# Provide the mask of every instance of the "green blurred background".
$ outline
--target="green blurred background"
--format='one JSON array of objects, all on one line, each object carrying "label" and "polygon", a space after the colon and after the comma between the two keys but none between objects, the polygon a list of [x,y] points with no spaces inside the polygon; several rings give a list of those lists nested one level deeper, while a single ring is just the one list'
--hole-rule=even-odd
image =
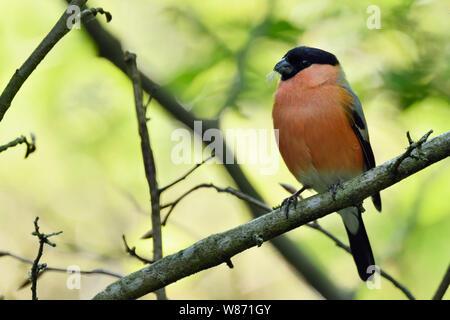
[{"label": "green blurred background", "polygon": [[[181,102],[199,117],[214,117],[224,105],[230,105],[221,115],[221,128],[272,128],[271,111],[275,82],[267,83],[266,76],[288,49],[298,45],[319,47],[337,55],[353,88],[362,101],[377,162],[382,163],[402,152],[407,145],[406,130],[416,139],[432,128],[435,136],[450,129],[449,80],[450,40],[450,1],[362,1],[164,0],[92,1],[87,2],[92,7],[102,7],[112,13],[113,18],[105,27],[121,40],[124,49],[137,53],[139,66],[150,78],[168,87]],[[0,154],[0,248],[33,259],[37,251],[37,241],[31,234],[34,217],[39,216],[42,232],[65,231],[54,239],[57,248],[46,247],[42,261],[56,267],[79,266],[83,269],[103,268],[126,274],[144,266],[124,253],[121,235],[126,235],[130,245],[136,245],[139,254],[152,257],[152,241],[139,239],[150,227],[150,206],[140,151],[131,85],[125,75],[107,61],[98,57],[90,39],[82,29],[72,31],[60,41],[25,83],[0,125],[0,144],[4,144],[23,134],[35,133],[38,151],[23,161],[24,146],[16,147]],[[432,297],[449,263],[450,200],[450,162],[444,160],[382,192],[383,212],[379,215],[367,200],[365,220],[377,263],[423,300]],[[321,299],[320,295],[305,283],[268,242],[261,247],[248,250],[233,258],[234,270],[221,265],[176,282],[167,288],[168,297],[175,299]],[[178,205],[163,232],[164,255],[174,253],[211,234],[227,230],[251,219],[245,204],[232,196],[200,189]],[[64,10],[64,0],[0,1],[0,85],[3,90],[13,73],[25,60],[51,28]],[[405,299],[404,295],[383,278],[381,290],[370,290],[359,280],[351,257],[317,231],[301,228],[286,234],[293,241],[301,245],[322,270],[343,290],[356,290],[357,299]],[[155,154],[160,186],[169,183],[187,171],[192,165],[174,165],[170,160],[171,151],[176,143],[169,138],[173,130],[183,126],[153,101],[149,109],[151,140]],[[80,291],[65,288],[68,275],[48,272],[38,282],[39,299],[89,299],[115,279],[107,276],[83,276]],[[277,205],[288,195],[277,183],[284,182],[299,187],[280,158],[279,170],[273,175],[261,175],[257,165],[243,165],[246,174],[269,205]],[[0,292],[7,299],[30,299],[30,288],[16,289],[27,277],[30,266],[3,256],[0,260]],[[186,180],[164,194],[163,203],[171,201],[190,187],[203,182],[213,182],[222,187],[234,184],[221,165],[209,164],[201,167]],[[323,226],[346,242],[346,237],[339,216],[332,214],[321,220]],[[373,4],[378,5],[381,13],[381,29],[368,29],[366,8]],[[242,81],[232,89],[238,75]]]}]

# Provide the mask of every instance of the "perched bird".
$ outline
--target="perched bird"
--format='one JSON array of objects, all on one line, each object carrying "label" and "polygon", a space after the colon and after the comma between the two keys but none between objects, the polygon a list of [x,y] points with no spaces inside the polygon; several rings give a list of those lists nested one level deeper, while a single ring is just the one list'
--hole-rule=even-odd
[{"label": "perched bird", "polygon": [[[375,163],[374,155],[370,144],[367,126],[360,101],[351,88],[337,59],[333,54],[320,49],[302,46],[289,50],[275,66],[274,70],[282,75],[274,96],[273,118],[274,128],[279,130],[279,150],[289,170],[304,187],[284,201],[287,214],[290,204],[296,203],[298,194],[309,187],[320,193],[331,189],[334,196],[340,183],[374,167]],[[368,267],[375,264],[371,248],[361,215],[362,206],[344,208],[338,212],[342,218],[348,235],[351,251],[361,279],[365,282],[374,272],[368,272]],[[371,197],[377,210],[381,211],[381,194],[377,193]]]}]

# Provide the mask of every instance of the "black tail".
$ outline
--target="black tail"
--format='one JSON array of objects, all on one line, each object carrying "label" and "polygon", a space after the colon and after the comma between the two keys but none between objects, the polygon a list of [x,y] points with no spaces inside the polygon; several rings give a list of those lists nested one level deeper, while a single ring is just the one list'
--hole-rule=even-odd
[{"label": "black tail", "polygon": [[356,234],[352,234],[346,226],[346,228],[353,257],[358,270],[359,275],[362,280],[365,281],[374,273],[375,269],[369,269],[370,272],[368,274],[368,267],[375,265],[375,263],[370,244],[363,222],[361,213],[358,213],[358,218],[359,226]]}]

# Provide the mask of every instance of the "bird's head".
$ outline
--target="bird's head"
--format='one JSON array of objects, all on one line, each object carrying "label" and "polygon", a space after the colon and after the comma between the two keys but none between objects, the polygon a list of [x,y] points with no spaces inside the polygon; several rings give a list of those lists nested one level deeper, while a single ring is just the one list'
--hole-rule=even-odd
[{"label": "bird's head", "polygon": [[314,64],[328,64],[334,66],[338,65],[339,63],[336,57],[332,54],[326,51],[320,49],[309,47],[303,46],[299,46],[287,52],[281,60],[275,65],[274,70],[275,71],[281,74],[281,79],[282,81],[290,79],[298,73]]}]

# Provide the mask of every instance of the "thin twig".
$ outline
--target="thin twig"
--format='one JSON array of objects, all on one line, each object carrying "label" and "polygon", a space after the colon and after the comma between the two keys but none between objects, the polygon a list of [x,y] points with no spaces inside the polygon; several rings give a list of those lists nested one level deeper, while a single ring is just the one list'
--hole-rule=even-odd
[{"label": "thin twig", "polygon": [[28,141],[25,136],[21,136],[10,142],[4,145],[0,146],[0,152],[2,152],[8,149],[8,148],[16,146],[16,145],[25,143],[26,145],[26,149],[25,158],[29,158],[27,157],[36,150],[36,143],[35,145],[36,140],[34,134],[32,133],[30,134],[31,140],[31,142]]},{"label": "thin twig", "polygon": [[[138,124],[138,129],[141,141],[141,148],[144,165],[145,173],[149,189],[152,211],[151,216],[153,235],[153,261],[157,261],[163,257],[162,246],[161,221],[160,212],[160,194],[156,177],[156,170],[153,152],[151,148],[150,140],[147,125],[146,111],[143,105],[143,94],[141,82],[141,76],[137,67],[136,60],[136,55],[126,51],[124,59],[128,72],[129,76],[132,82],[135,100],[135,106]],[[155,292],[157,296],[158,300],[167,299],[164,287]]]},{"label": "thin twig", "polygon": [[[177,204],[191,193],[199,189],[206,188],[212,188],[221,193],[228,193],[233,195],[242,200],[244,200],[266,211],[271,211],[271,208],[262,202],[239,191],[231,187],[222,188],[217,186],[212,183],[204,183],[193,187],[181,195],[173,201],[163,205],[161,205],[161,209],[169,208],[169,210],[166,214],[162,221],[162,226],[166,225],[169,217],[175,208]],[[150,228],[140,239],[148,239],[153,236],[153,232]]]},{"label": "thin twig", "polygon": [[193,172],[202,165],[216,156],[214,154],[204,160],[200,163],[197,164],[188,171],[182,176],[166,186],[159,189],[159,192],[160,194],[166,190],[170,188],[181,181],[185,179]]},{"label": "thin twig", "polygon": [[[70,31],[68,27],[67,22],[71,15],[70,12],[65,11],[55,25],[38,46],[18,70],[17,69],[4,90],[0,96],[0,121],[2,120],[12,101],[24,83],[30,75],[60,39]],[[87,0],[73,0],[69,4],[81,8],[86,4]]]},{"label": "thin twig", "polygon": [[418,149],[419,153],[419,157],[420,155],[420,148],[422,144],[426,142],[429,136],[432,134],[433,130],[430,130],[416,142],[415,142],[411,139],[409,131],[406,133],[409,144],[409,145],[406,151],[399,157],[397,159],[393,164],[391,169],[395,172],[397,171],[400,164],[407,158],[411,156],[412,156],[412,152],[416,149]]},{"label": "thin twig", "polygon": [[39,238],[39,247],[37,256],[33,262],[31,270],[31,279],[32,287],[31,285],[32,297],[33,300],[38,300],[37,295],[37,281],[40,271],[46,269],[47,265],[46,263],[40,264],[39,262],[42,256],[43,252],[44,245],[46,244],[55,248],[56,244],[47,239],[49,238],[58,235],[62,233],[62,231],[48,234],[44,234],[39,232],[39,227],[38,223],[39,217],[36,217],[34,223],[35,231],[31,234]]},{"label": "thin twig", "polygon": [[110,12],[106,11],[102,8],[87,8],[81,12],[81,18],[84,18],[90,15],[92,15],[94,18],[97,14],[101,14],[105,15],[107,23],[108,21],[109,23],[112,19],[112,16]]},{"label": "thin twig", "polygon": [[123,243],[124,241],[125,251],[131,256],[137,258],[137,259],[145,264],[150,264],[154,262],[151,260],[149,260],[140,256],[136,253],[136,247],[134,247],[130,248],[126,240],[125,235],[122,235]]},{"label": "thin twig", "polygon": [[443,278],[434,296],[433,295],[433,300],[441,300],[443,297],[449,286],[450,282],[450,265],[449,265]]},{"label": "thin twig", "polygon": [[204,183],[193,187],[184,193],[175,200],[169,203],[162,205],[160,209],[170,208],[168,212],[162,221],[162,225],[165,226],[170,215],[178,203],[191,193],[199,189],[204,188],[213,188],[218,192],[227,193],[231,194],[242,200],[244,200],[259,207],[260,208],[267,211],[271,211],[271,208],[262,202],[247,195],[231,187],[222,188],[217,186],[212,183]]},{"label": "thin twig", "polygon": [[[79,273],[84,275],[88,275],[101,274],[111,276],[117,278],[123,277],[123,275],[107,270],[99,268],[91,270],[80,270]],[[0,257],[8,256],[24,263],[33,265],[34,261],[30,259],[25,258],[10,252],[6,251],[0,251]],[[36,278],[38,279],[46,272],[50,271],[54,272],[58,272],[67,273],[69,269],[65,268],[61,268],[46,266],[45,269],[41,270]],[[23,288],[31,283],[31,278],[27,278],[19,287],[19,289]]]},{"label": "thin twig", "polygon": [[[80,270],[80,274],[88,275],[97,274],[101,274],[109,276],[116,278],[121,278],[124,276],[116,272],[103,269],[99,268],[96,269],[88,270]],[[25,258],[11,252],[7,251],[0,251],[0,257],[10,257],[19,261],[29,264],[33,264],[33,260]],[[48,266],[45,269],[40,272],[38,277],[40,277],[42,273],[49,271],[60,272],[68,273],[67,272],[68,268],[59,268]],[[30,283],[30,279],[29,279],[20,287],[22,287]]]}]

